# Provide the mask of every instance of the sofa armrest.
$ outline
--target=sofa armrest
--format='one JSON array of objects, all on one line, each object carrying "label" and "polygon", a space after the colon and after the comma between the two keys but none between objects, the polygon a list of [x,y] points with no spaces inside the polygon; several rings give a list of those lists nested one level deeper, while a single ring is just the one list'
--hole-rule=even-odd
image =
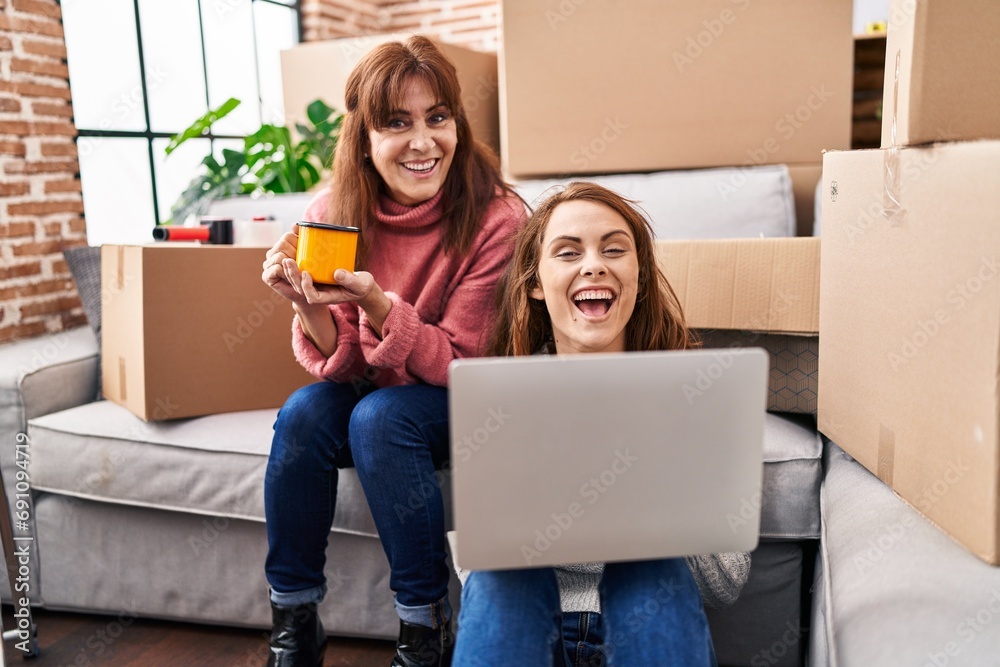
[{"label": "sofa armrest", "polygon": [[25,433],[29,419],[91,402],[98,398],[97,392],[99,371],[99,343],[89,326],[43,336],[0,346],[0,442],[11,443],[17,433]]}]

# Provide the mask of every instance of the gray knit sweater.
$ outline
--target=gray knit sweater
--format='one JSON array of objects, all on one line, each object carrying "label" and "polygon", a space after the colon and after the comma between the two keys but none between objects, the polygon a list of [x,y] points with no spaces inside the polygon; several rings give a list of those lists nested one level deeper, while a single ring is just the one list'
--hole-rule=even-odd
[{"label": "gray knit sweater", "polygon": [[[732,604],[738,597],[749,576],[750,566],[750,555],[744,552],[692,556],[685,559],[699,590],[704,606],[711,608],[718,608]],[[560,591],[562,612],[600,612],[600,601],[598,586],[603,575],[604,563],[558,566],[554,568]],[[468,575],[468,571],[456,568],[463,585]]]}]

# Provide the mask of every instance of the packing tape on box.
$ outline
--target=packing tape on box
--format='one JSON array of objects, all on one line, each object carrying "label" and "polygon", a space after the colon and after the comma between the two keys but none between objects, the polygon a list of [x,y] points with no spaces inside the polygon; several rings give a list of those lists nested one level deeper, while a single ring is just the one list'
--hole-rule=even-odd
[{"label": "packing tape on box", "polygon": [[125,281],[125,275],[124,267],[125,259],[124,257],[125,249],[124,245],[118,245],[116,249],[117,253],[116,272],[116,284],[112,287],[116,292],[120,292],[123,288]]},{"label": "packing tape on box", "polygon": [[877,477],[890,486],[892,485],[894,464],[894,454],[895,436],[894,431],[890,429],[883,424],[879,424],[879,431],[878,458],[876,473]]},{"label": "packing tape on box", "polygon": [[905,223],[905,211],[900,202],[900,183],[901,163],[898,146],[896,141],[899,83],[901,52],[897,51],[895,58],[893,92],[893,106],[890,124],[890,146],[884,153],[884,190],[883,213],[891,228]]}]

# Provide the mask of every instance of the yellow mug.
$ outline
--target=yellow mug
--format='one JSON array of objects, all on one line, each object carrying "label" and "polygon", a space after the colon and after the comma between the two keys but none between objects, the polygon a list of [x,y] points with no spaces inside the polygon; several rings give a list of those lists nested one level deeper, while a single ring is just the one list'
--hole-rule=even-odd
[{"label": "yellow mug", "polygon": [[337,284],[333,276],[337,269],[354,271],[359,230],[358,228],[311,222],[298,222],[298,238],[296,252],[296,262],[300,270],[309,273],[315,283],[328,284]]}]

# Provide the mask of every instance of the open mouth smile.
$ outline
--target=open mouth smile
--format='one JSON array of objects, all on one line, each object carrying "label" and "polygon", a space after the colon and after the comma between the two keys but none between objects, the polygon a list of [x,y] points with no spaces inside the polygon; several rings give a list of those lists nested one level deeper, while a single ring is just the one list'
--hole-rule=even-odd
[{"label": "open mouth smile", "polygon": [[401,163],[404,168],[415,174],[422,175],[431,173],[434,169],[439,161],[439,157],[420,161],[411,161]]},{"label": "open mouth smile", "polygon": [[575,306],[579,310],[585,315],[592,318],[599,318],[605,315],[609,312],[617,297],[612,290],[605,288],[597,289],[585,289],[580,291],[573,295],[572,299]]}]

